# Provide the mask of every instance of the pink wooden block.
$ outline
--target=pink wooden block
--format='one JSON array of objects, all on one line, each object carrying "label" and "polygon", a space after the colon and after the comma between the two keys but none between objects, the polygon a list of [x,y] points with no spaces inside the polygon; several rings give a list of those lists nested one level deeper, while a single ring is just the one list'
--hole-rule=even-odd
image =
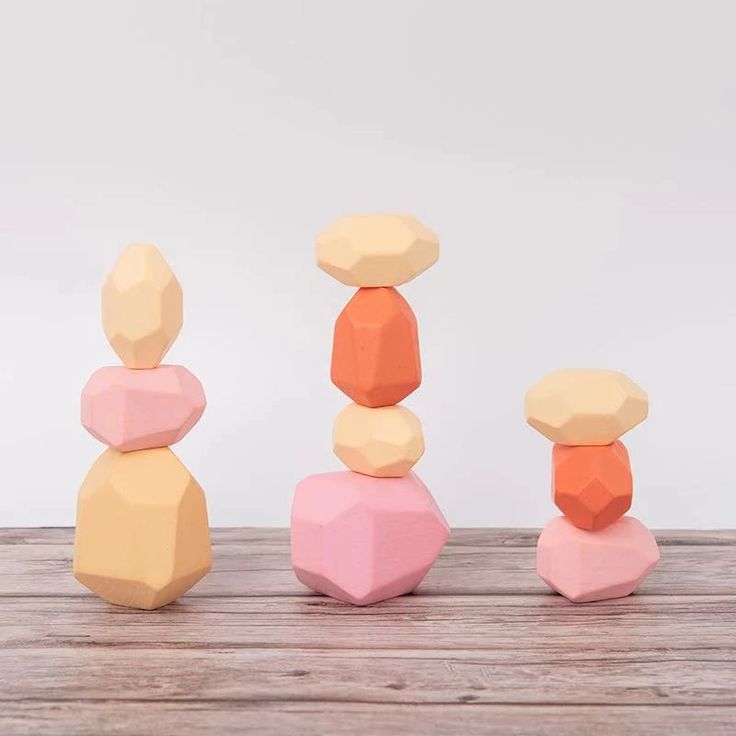
[{"label": "pink wooden block", "polygon": [[129,369],[122,366],[102,367],[92,375],[83,390],[81,400],[81,417],[83,426],[95,437],[111,447],[124,452],[172,445],[182,439],[201,417],[207,403],[201,383],[184,366],[162,365],[152,369]]},{"label": "pink wooden block", "polygon": [[624,516],[603,529],[596,531],[583,530],[574,525],[566,518],[561,516],[551,520],[540,535],[537,546],[537,570],[540,577],[552,588],[573,602],[585,602],[629,596],[657,564],[660,556],[657,544],[652,533],[634,517]]},{"label": "pink wooden block", "polygon": [[437,558],[449,535],[448,525],[428,490],[414,472],[400,478],[377,478],[349,471],[310,476],[298,484],[293,501],[291,523],[291,543],[292,565],[299,580],[313,590],[356,605],[365,605],[411,592],[422,580]]}]

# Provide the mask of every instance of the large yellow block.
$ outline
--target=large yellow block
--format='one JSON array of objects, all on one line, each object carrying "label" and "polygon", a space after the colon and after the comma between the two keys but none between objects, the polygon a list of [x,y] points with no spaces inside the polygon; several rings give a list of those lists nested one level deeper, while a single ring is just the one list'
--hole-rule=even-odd
[{"label": "large yellow block", "polygon": [[648,413],[648,395],[643,389],[622,373],[603,369],[565,369],[552,372],[529,390],[525,398],[525,416],[528,423],[553,442],[565,445],[608,445],[645,419]]},{"label": "large yellow block", "polygon": [[186,468],[168,447],[124,453],[109,448],[99,457],[90,470],[79,492],[73,574],[84,585],[110,603],[144,609],[157,608],[173,601],[201,579],[211,568],[211,554],[206,501],[202,490]]},{"label": "large yellow block", "polygon": [[424,453],[424,441],[421,423],[411,411],[400,405],[373,408],[351,403],[337,415],[334,425],[333,442],[335,453],[350,470],[376,477],[401,477],[407,474]]},{"label": "large yellow block", "polygon": [[128,368],[154,368],[159,364],[179,333],[183,320],[183,306],[181,286],[165,260],[154,245],[131,245],[121,255],[107,279],[102,289],[102,319],[104,331],[111,345]]},{"label": "large yellow block", "polygon": [[317,239],[317,262],[319,267],[344,284],[361,287],[393,287],[409,281],[435,263],[439,256],[439,243],[437,235],[412,216],[404,214],[362,214],[342,217],[320,233]]}]

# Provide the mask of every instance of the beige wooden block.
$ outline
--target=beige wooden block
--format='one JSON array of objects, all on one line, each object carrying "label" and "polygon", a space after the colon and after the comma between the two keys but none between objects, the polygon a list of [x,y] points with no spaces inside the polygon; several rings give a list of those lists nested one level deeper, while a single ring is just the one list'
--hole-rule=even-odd
[{"label": "beige wooden block", "polygon": [[411,411],[400,405],[373,408],[351,403],[337,415],[334,425],[333,440],[335,454],[350,470],[376,477],[400,477],[407,474],[424,453],[424,441],[421,423]]},{"label": "beige wooden block", "polygon": [[622,373],[603,369],[563,369],[551,373],[529,390],[525,398],[525,416],[528,423],[553,442],[565,445],[608,445],[645,419],[648,413],[648,396],[644,390]]},{"label": "beige wooden block", "polygon": [[319,267],[340,281],[348,285],[363,287],[396,286],[411,280],[435,263],[439,256],[439,242],[436,234],[427,228],[412,216],[404,214],[361,214],[342,217],[321,232],[317,239],[317,262]]},{"label": "beige wooden block", "polygon": [[154,609],[171,602],[184,593],[210,570],[211,556],[206,501],[202,490],[186,468],[168,447],[124,453],[109,448],[97,460],[90,470],[79,492],[73,570],[77,580],[110,603],[144,609]]},{"label": "beige wooden block", "polygon": [[131,245],[123,252],[105,282],[102,292],[102,320],[105,333],[111,345],[128,368],[154,368],[159,364],[179,333],[183,319],[183,306],[181,286],[165,260],[154,245]]}]

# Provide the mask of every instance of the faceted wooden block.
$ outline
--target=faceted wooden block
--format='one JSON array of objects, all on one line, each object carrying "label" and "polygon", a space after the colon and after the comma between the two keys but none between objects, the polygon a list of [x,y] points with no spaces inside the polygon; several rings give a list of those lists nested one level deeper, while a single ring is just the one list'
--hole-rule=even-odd
[{"label": "faceted wooden block", "polygon": [[91,468],[80,490],[78,499],[74,565],[74,576],[84,585],[110,603],[144,609],[154,609],[173,601],[189,589],[210,570],[211,556],[206,502],[202,489],[170,449],[160,448],[128,453],[107,449]]},{"label": "faceted wooden block", "polygon": [[153,369],[134,370],[119,366],[104,367],[95,372],[84,387],[81,400],[82,425],[95,437],[109,446],[124,452],[172,445],[182,439],[201,417],[206,405],[205,395],[200,381],[182,366],[163,365]]},{"label": "faceted wooden block", "polygon": [[335,421],[333,435],[334,452],[350,470],[376,477],[402,477],[408,473],[424,452],[424,442],[421,424],[415,415],[403,406],[393,406],[370,408],[352,403],[340,412]]},{"label": "faceted wooden block", "polygon": [[409,281],[435,263],[439,256],[439,242],[437,236],[412,216],[403,214],[363,214],[342,217],[320,233],[317,239],[317,262],[319,267],[345,284],[360,287],[396,286]]},{"label": "faceted wooden block", "polygon": [[567,369],[556,371],[545,377],[525,395],[525,415],[528,423],[553,442],[566,445],[608,445],[646,418],[648,411],[648,398],[646,392],[622,373],[600,369]]},{"label": "faceted wooden block", "polygon": [[393,288],[364,288],[358,290],[339,315],[334,330],[331,374],[332,382],[355,402],[371,408],[396,404],[415,390],[421,384],[421,363],[416,319],[407,301]]},{"label": "faceted wooden block", "polygon": [[588,531],[577,528],[566,517],[558,517],[550,521],[540,535],[537,547],[537,570],[540,577],[553,589],[573,602],[586,602],[626,596],[633,592],[644,579],[655,567],[659,559],[659,551],[653,534],[634,517],[625,516],[600,531]]},{"label": "faceted wooden block", "polygon": [[589,530],[599,530],[614,522],[626,513],[631,506],[633,487],[632,476],[628,453],[625,447],[619,440],[610,445],[600,446],[568,446],[556,444],[553,449],[552,487],[553,499],[558,507],[575,526]]},{"label": "faceted wooden block", "polygon": [[179,282],[155,246],[151,245],[131,245],[123,252],[103,286],[102,297],[102,318],[104,331],[111,345],[126,366],[133,369],[153,368],[158,365],[176,338],[182,326],[183,314],[182,292]]},{"label": "faceted wooden block", "polygon": [[411,592],[422,580],[437,558],[449,535],[449,527],[429,492],[413,472],[402,478],[376,478],[348,471],[310,476],[297,485],[293,503],[291,519],[291,547],[292,565],[299,580],[313,590],[356,605],[365,605]]}]

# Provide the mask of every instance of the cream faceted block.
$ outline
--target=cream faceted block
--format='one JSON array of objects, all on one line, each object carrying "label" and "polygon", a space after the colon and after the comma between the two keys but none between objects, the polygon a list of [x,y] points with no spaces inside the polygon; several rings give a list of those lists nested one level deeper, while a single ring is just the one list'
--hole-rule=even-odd
[{"label": "cream faceted block", "polygon": [[183,320],[183,300],[181,286],[165,260],[154,245],[131,245],[123,252],[105,282],[102,292],[102,324],[108,340],[126,367],[137,369],[153,368],[158,366],[180,331]]},{"label": "cream faceted block", "polygon": [[525,398],[525,416],[528,423],[553,442],[565,445],[608,445],[645,419],[648,413],[648,397],[646,392],[623,373],[602,369],[563,369],[551,373],[529,390]]},{"label": "cream faceted block", "polygon": [[202,489],[169,447],[125,453],[109,448],[94,463],[83,483],[78,498],[74,562],[74,574],[77,580],[110,603],[144,609],[154,609],[174,601],[210,571],[211,555],[206,501]]},{"label": "cream faceted block", "polygon": [[351,403],[338,414],[334,422],[333,440],[334,452],[350,470],[376,477],[401,477],[407,474],[424,453],[424,441],[421,423],[411,411],[400,405],[373,408]]},{"label": "cream faceted block", "polygon": [[318,266],[338,280],[348,285],[360,287],[392,287],[408,282],[435,263],[439,256],[439,241],[437,235],[412,216],[404,214],[361,214],[342,217],[329,226],[318,235],[316,252]]}]

